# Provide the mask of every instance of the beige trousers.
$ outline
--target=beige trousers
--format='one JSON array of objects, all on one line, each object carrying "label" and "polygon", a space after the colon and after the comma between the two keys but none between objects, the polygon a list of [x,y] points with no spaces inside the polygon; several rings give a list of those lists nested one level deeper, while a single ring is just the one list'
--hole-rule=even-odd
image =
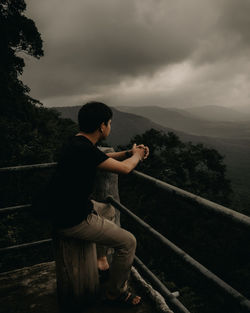
[{"label": "beige trousers", "polygon": [[109,294],[115,297],[120,295],[127,287],[127,281],[129,277],[135,253],[136,245],[136,239],[131,233],[118,226],[113,222],[115,215],[115,208],[109,204],[97,202],[92,200],[94,204],[94,209],[97,213],[97,215],[93,213],[89,214],[86,220],[79,224],[70,228],[62,229],[58,232],[63,236],[68,237],[95,242],[97,246],[97,256],[100,257],[106,255],[108,249],[113,247],[114,251],[113,259],[110,268],[109,279],[107,283],[106,289]]}]

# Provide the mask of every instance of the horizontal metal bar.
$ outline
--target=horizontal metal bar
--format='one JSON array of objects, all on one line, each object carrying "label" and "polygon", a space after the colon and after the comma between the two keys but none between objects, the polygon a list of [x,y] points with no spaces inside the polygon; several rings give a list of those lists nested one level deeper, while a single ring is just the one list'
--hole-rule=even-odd
[{"label": "horizontal metal bar", "polygon": [[9,172],[23,171],[30,170],[39,169],[52,168],[56,167],[57,163],[55,162],[51,163],[48,163],[36,164],[20,166],[8,167],[0,168],[0,173]]},{"label": "horizontal metal bar", "polygon": [[23,205],[8,207],[0,209],[0,214],[7,214],[14,213],[16,211],[22,210],[29,209],[31,208],[31,204],[25,204],[27,205]]},{"label": "horizontal metal bar", "polygon": [[[157,179],[145,174],[138,171],[134,170],[131,174],[136,176],[149,182],[152,183],[158,187],[171,193],[193,201],[206,208],[207,209],[211,210],[216,213],[220,214],[228,218],[245,226],[250,227],[250,217],[228,208],[196,195],[186,191],[179,188]],[[23,171],[37,169],[54,168],[58,163],[54,162],[52,163],[46,163],[29,165],[21,166],[10,167],[0,168],[0,173],[9,172]]]},{"label": "horizontal metal bar", "polygon": [[240,224],[245,226],[250,227],[250,217],[228,208],[223,206],[201,197],[181,189],[162,181],[145,174],[137,171],[133,171],[131,174],[135,175],[135,176],[140,178],[153,184],[158,187],[175,195],[181,196],[182,198],[190,200],[196,203],[197,203],[205,208],[210,210],[223,216],[229,218],[235,222],[240,223]]},{"label": "horizontal metal bar", "polygon": [[137,267],[141,270],[143,274],[154,286],[161,294],[165,299],[170,301],[175,308],[179,311],[185,313],[190,313],[190,312],[167,288],[153,273],[149,270],[137,256],[135,256],[135,263]]},{"label": "horizontal metal bar", "polygon": [[246,309],[250,312],[250,301],[237,291],[201,264],[194,259],[181,249],[154,229],[152,227],[126,208],[125,206],[118,202],[111,196],[107,197],[107,201],[114,205],[118,209],[126,215],[130,217],[140,225],[147,231],[152,235],[159,241],[161,242],[169,248],[185,262],[189,265],[204,277],[212,282],[222,290],[235,299],[242,307]]},{"label": "horizontal metal bar", "polygon": [[17,245],[12,246],[3,248],[0,249],[0,253],[6,252],[12,250],[17,250],[25,248],[27,248],[40,245],[47,243],[52,242],[52,241],[51,237],[50,239],[47,239],[39,241],[28,243]]}]

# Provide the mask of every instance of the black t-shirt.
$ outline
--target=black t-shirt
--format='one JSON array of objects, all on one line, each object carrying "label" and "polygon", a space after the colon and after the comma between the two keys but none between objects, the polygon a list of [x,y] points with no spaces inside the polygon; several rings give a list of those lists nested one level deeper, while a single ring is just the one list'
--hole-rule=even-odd
[{"label": "black t-shirt", "polygon": [[101,151],[89,140],[83,136],[73,136],[63,148],[58,163],[57,169],[50,185],[50,199],[53,223],[57,227],[71,227],[78,224],[84,220],[91,211],[93,207],[90,197],[93,190],[97,166],[108,158],[105,153]]}]

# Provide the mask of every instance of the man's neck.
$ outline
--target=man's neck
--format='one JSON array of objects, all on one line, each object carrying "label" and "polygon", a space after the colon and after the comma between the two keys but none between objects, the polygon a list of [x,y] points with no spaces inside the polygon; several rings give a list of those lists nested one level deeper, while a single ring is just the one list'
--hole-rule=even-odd
[{"label": "man's neck", "polygon": [[99,139],[99,134],[97,132],[91,133],[85,133],[81,131],[77,133],[76,136],[83,136],[90,140],[93,144],[94,146],[97,143],[100,138]]}]

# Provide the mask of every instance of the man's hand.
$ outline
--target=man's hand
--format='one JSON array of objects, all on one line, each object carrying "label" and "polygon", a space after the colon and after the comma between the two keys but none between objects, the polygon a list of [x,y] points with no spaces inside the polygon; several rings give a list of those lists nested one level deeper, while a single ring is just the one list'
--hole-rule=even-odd
[{"label": "man's hand", "polygon": [[148,146],[145,146],[142,144],[138,145],[137,144],[137,148],[145,149],[144,150],[144,156],[143,160],[147,159],[147,158],[149,155],[149,150]]},{"label": "man's hand", "polygon": [[[131,150],[127,151],[132,154],[132,156],[125,159],[126,160],[118,161],[110,156],[115,153],[112,153],[108,154],[109,158],[98,165],[99,169],[115,173],[123,174],[127,174],[131,172],[137,165],[140,159],[140,161],[142,161],[147,158],[149,154],[149,148],[143,145],[138,145],[134,144]],[[124,151],[122,152],[118,152],[118,154],[123,155],[124,158]]]},{"label": "man's hand", "polygon": [[148,147],[143,145],[143,144],[138,145],[134,144],[131,150],[133,156],[136,153],[138,153],[140,156],[141,161],[146,159],[148,157],[149,153],[149,149]]}]

